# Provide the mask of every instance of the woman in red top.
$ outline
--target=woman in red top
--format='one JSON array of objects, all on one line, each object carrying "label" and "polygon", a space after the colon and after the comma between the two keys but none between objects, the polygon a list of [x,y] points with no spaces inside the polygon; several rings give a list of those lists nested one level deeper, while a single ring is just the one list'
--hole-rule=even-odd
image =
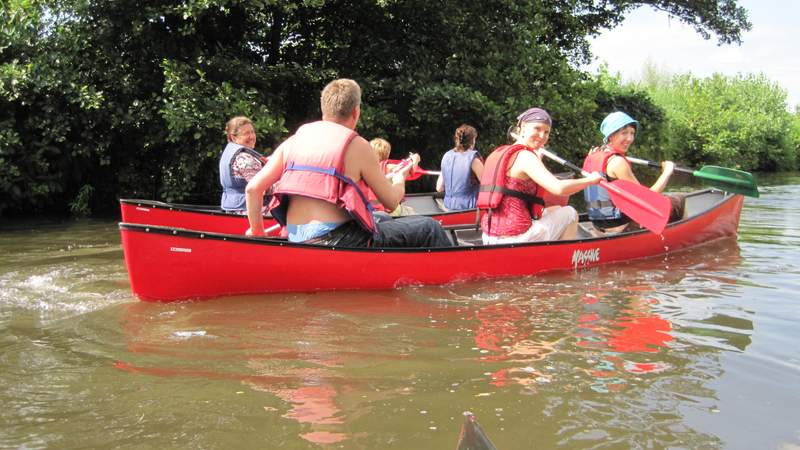
[{"label": "woman in red top", "polygon": [[[517,116],[518,122],[512,133],[516,145],[524,147],[508,160],[507,167],[500,167],[499,170],[505,170],[508,177],[505,182],[504,189],[541,199],[543,194],[542,189],[556,195],[570,195],[581,190],[587,186],[599,183],[602,179],[597,173],[585,178],[561,180],[556,177],[542,164],[540,150],[548,141],[552,123],[549,113],[540,108],[532,108]],[[565,239],[574,239],[577,235],[578,214],[572,206],[553,206],[546,208],[534,205],[522,197],[505,194],[497,207],[487,211],[482,218],[483,244],[497,244]],[[486,180],[493,175],[488,173],[489,160],[484,170],[481,185],[487,185]]]}]

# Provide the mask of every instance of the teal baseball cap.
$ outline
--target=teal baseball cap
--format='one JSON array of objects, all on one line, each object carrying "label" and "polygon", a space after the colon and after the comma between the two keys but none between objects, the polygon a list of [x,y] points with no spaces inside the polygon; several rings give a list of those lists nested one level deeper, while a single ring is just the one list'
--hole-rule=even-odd
[{"label": "teal baseball cap", "polygon": [[639,122],[634,119],[627,114],[621,111],[617,111],[609,114],[605,117],[600,126],[600,130],[604,137],[604,143],[607,143],[610,135],[628,125],[633,125],[638,131]]}]

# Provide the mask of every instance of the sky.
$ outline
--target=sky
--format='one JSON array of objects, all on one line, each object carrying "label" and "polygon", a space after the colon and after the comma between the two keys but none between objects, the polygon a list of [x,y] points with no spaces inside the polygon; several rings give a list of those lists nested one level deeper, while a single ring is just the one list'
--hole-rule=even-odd
[{"label": "sky", "polygon": [[800,100],[800,0],[741,0],[737,3],[747,10],[752,29],[742,34],[741,45],[731,44],[719,46],[713,33],[709,40],[705,40],[692,28],[660,11],[647,7],[641,7],[630,13],[623,23],[616,28],[606,31],[591,41],[591,47],[596,60],[587,68],[592,73],[603,62],[607,63],[611,73],[620,73],[625,81],[640,79],[646,61],[654,64],[659,70],[671,73],[690,73],[701,78],[716,73],[728,75],[761,73],[787,91],[787,108],[793,113]]}]

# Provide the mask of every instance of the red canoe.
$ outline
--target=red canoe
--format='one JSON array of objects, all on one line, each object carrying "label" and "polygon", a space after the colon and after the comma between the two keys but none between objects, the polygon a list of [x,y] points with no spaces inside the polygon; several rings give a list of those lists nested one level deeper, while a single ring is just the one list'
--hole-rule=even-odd
[{"label": "red canoe", "polygon": [[[120,199],[121,218],[123,223],[143,224],[187,229],[201,231],[230,234],[243,234],[249,226],[246,216],[230,212],[226,212],[215,206],[176,204],[148,200],[128,199]],[[475,223],[475,210],[455,211],[446,211],[434,194],[408,194],[404,200],[404,204],[413,207],[418,214],[432,216],[444,225],[457,225]],[[275,220],[269,216],[265,216],[264,224],[266,229],[276,224]],[[567,198],[551,198],[550,201],[565,204]],[[273,229],[270,235],[277,235],[279,230]]]},{"label": "red canoe", "polygon": [[169,301],[233,295],[301,291],[372,289],[390,289],[405,285],[434,285],[466,280],[524,276],[548,271],[579,268],[658,255],[702,244],[719,238],[736,236],[743,200],[743,196],[727,194],[713,189],[691,193],[686,200],[686,219],[668,225],[662,235],[641,231],[598,237],[586,237],[578,240],[486,246],[480,245],[480,233],[472,227],[463,226],[450,230],[460,245],[452,248],[387,249],[340,248],[291,243],[279,238],[257,238],[152,225],[120,223],[121,237],[132,292],[141,299],[148,301]]}]

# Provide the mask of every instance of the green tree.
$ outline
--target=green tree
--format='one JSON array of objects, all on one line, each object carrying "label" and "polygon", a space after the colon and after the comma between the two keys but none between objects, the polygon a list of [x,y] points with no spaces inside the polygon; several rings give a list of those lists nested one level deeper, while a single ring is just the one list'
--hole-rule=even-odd
[{"label": "green tree", "polygon": [[786,91],[770,81],[763,75],[750,75],[726,76],[715,74],[707,78],[698,78],[686,74],[674,76],[668,83],[651,88],[651,94],[657,104],[665,110],[667,117],[667,135],[666,146],[674,150],[674,158],[691,165],[714,164],[750,170],[774,171],[779,170],[794,170],[797,166],[797,141],[793,133],[794,119],[786,108]]},{"label": "green tree", "polygon": [[[0,212],[92,210],[114,210],[116,196],[138,196],[177,201],[216,202],[218,198],[216,159],[225,141],[221,130],[227,117],[243,114],[255,119],[261,149],[267,152],[301,123],[318,117],[318,97],[321,87],[335,76],[358,79],[364,89],[363,121],[359,131],[368,138],[379,135],[389,138],[398,152],[419,149],[430,167],[451,144],[452,130],[464,121],[480,129],[479,145],[485,150],[505,140],[505,132],[518,112],[533,105],[545,106],[556,119],[552,147],[567,156],[576,157],[596,141],[597,101],[605,108],[601,86],[575,68],[589,57],[587,37],[619,24],[631,9],[647,4],[692,25],[704,36],[716,35],[721,43],[738,42],[742,31],[750,28],[745,11],[732,0],[616,2],[531,0],[479,2],[404,0],[186,0],[179,2],[88,0],[9,0],[5,3],[0,40],[0,104],[0,168]],[[627,104],[644,102],[636,95]]]}]

